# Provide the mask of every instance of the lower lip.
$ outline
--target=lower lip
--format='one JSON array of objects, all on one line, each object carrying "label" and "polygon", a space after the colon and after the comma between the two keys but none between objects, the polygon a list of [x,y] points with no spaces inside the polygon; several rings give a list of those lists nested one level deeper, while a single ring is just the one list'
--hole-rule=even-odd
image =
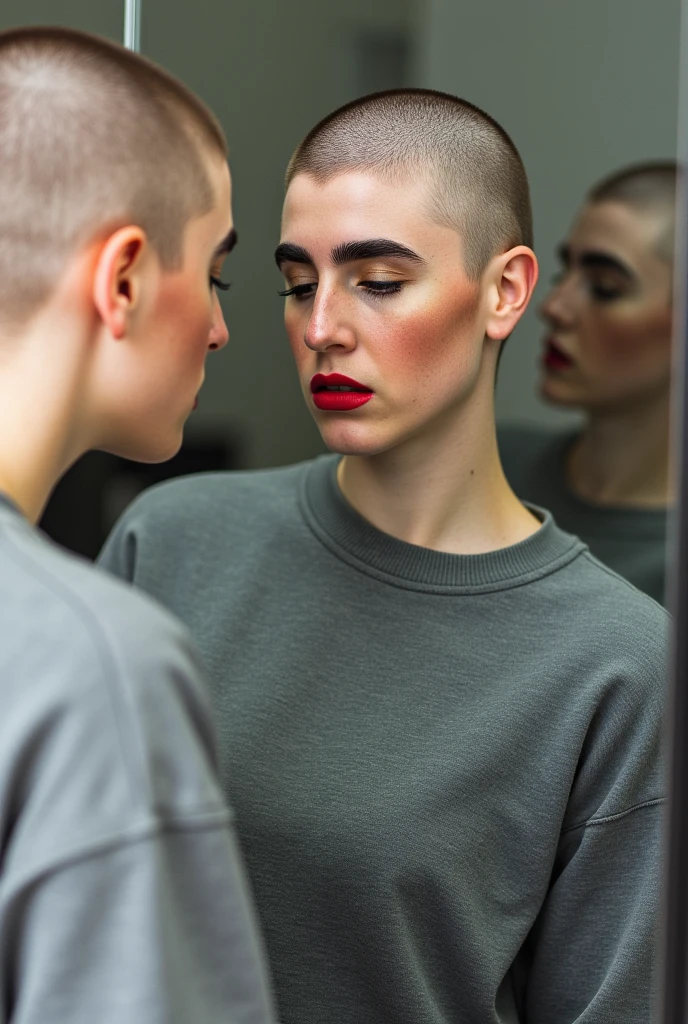
[{"label": "lower lip", "polygon": [[333,411],[340,412],[353,410],[360,407],[368,402],[373,396],[372,392],[360,393],[362,392],[319,391],[312,395],[313,401],[316,407],[323,411]]},{"label": "lower lip", "polygon": [[198,397],[196,397],[194,401],[193,407],[194,411],[198,406]]}]

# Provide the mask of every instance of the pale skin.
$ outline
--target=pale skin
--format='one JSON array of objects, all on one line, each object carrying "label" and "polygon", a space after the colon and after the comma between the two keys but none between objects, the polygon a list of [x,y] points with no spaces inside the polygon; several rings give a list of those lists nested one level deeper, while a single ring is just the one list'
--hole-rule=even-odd
[{"label": "pale skin", "polygon": [[[542,304],[541,312],[549,327],[545,345],[551,340],[570,357],[572,365],[559,368],[543,367],[540,388],[542,396],[554,404],[584,409],[587,418],[585,427],[571,449],[566,472],[571,491],[595,505],[652,509],[665,507],[671,502],[669,440],[671,364],[672,266],[659,252],[657,242],[670,225],[674,210],[639,211],[617,202],[600,202],[584,206],[565,244],[563,273]],[[609,262],[590,260],[590,254],[611,258]]]},{"label": "pale skin", "polygon": [[[368,172],[343,172],[321,185],[306,173],[295,176],[286,195],[280,243],[302,248],[305,260],[279,259],[288,289],[299,289],[285,300],[285,324],[306,400],[328,447],[344,455],[339,467],[339,485],[347,501],[378,529],[406,542],[448,553],[477,554],[510,546],[529,537],[541,524],[515,497],[504,477],[498,455],[494,421],[494,377],[500,343],[511,332],[525,310],[537,279],[537,262],[531,249],[520,245],[494,256],[478,281],[472,281],[463,269],[461,233],[434,222],[427,211],[426,184],[421,181],[386,181]],[[309,383],[315,373],[336,373],[351,377],[374,391],[374,398],[350,412],[324,412],[314,407]],[[338,265],[332,254],[339,245],[368,240],[390,240],[409,249],[417,258],[387,256],[348,260]]]},{"label": "pale skin", "polygon": [[210,212],[189,222],[184,233],[181,267],[165,270],[144,231],[136,224],[126,224],[91,241],[72,255],[47,301],[21,330],[0,341],[0,490],[13,499],[31,522],[37,521],[54,486],[65,471],[87,450],[100,449],[144,462],[167,460],[180,448],[184,426],[203,381],[207,352],[224,347],[229,337],[211,277],[219,277],[224,258],[233,244],[230,177],[226,162],[209,155],[208,168],[215,189],[216,203]]}]

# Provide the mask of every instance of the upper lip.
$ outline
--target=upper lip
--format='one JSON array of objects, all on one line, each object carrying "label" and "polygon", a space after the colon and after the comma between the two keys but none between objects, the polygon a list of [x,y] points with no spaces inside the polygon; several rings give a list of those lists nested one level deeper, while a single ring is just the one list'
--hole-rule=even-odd
[{"label": "upper lip", "polygon": [[368,391],[372,390],[366,385],[359,382],[354,379],[339,373],[333,373],[326,375],[318,373],[311,378],[310,387],[312,393],[316,392],[321,388],[340,385],[355,388],[359,390]]}]

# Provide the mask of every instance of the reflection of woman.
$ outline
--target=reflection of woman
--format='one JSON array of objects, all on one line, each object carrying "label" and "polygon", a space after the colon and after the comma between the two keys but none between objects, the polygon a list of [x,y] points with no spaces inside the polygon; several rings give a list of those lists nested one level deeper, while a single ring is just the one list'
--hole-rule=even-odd
[{"label": "reflection of woman", "polygon": [[198,639],[214,688],[223,763],[273,972],[280,1018],[286,1024],[428,1024],[528,1022],[647,1023],[659,868],[661,780],[659,758],[665,614],[653,602],[601,567],[578,540],[525,508],[510,491],[499,466],[493,414],[494,377],[499,348],[525,308],[535,280],[526,175],[511,142],[487,116],[452,97],[412,91],[359,100],[323,121],[306,139],[292,161],[277,258],[286,282],[285,322],[306,402],[333,454],[301,465],[262,472],[212,475],[173,482],[146,494],[124,516],[105,550],[103,563],[176,609]]},{"label": "reflection of woman", "polygon": [[676,169],[674,163],[656,163],[627,168],[593,188],[561,251],[562,274],[540,308],[549,327],[542,362],[541,393],[549,402],[586,411],[586,424],[580,432],[566,433],[526,428],[511,428],[500,430],[500,450],[505,472],[517,495],[551,510],[559,526],[581,537],[602,561],[658,600],[663,601],[666,509],[669,500],[668,441],[673,234]]}]

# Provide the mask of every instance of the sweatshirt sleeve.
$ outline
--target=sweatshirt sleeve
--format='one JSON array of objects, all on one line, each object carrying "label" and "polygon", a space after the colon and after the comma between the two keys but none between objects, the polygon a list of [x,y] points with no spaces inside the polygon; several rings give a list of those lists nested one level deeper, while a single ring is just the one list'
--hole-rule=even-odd
[{"label": "sweatshirt sleeve", "polygon": [[71,567],[78,576],[78,588],[44,566],[31,567],[41,586],[34,587],[35,633],[23,633],[12,661],[16,699],[6,701],[0,727],[0,1019],[16,1024],[273,1024],[271,996],[260,936],[229,810],[220,791],[206,688],[196,653],[184,628],[152,602],[89,568]]},{"label": "sweatshirt sleeve", "polygon": [[268,1024],[273,1018],[243,874],[231,830],[224,827],[167,829],[79,857],[16,889],[3,919],[2,947],[12,950],[12,966],[3,982],[12,1024],[43,1024],[61,1021],[73,1024],[132,1024]]},{"label": "sweatshirt sleeve", "polygon": [[597,820],[563,833],[554,880],[528,944],[523,1001],[523,1019],[533,1024],[647,1024],[654,1018],[655,968],[661,864],[662,802],[652,801],[605,820]]}]

